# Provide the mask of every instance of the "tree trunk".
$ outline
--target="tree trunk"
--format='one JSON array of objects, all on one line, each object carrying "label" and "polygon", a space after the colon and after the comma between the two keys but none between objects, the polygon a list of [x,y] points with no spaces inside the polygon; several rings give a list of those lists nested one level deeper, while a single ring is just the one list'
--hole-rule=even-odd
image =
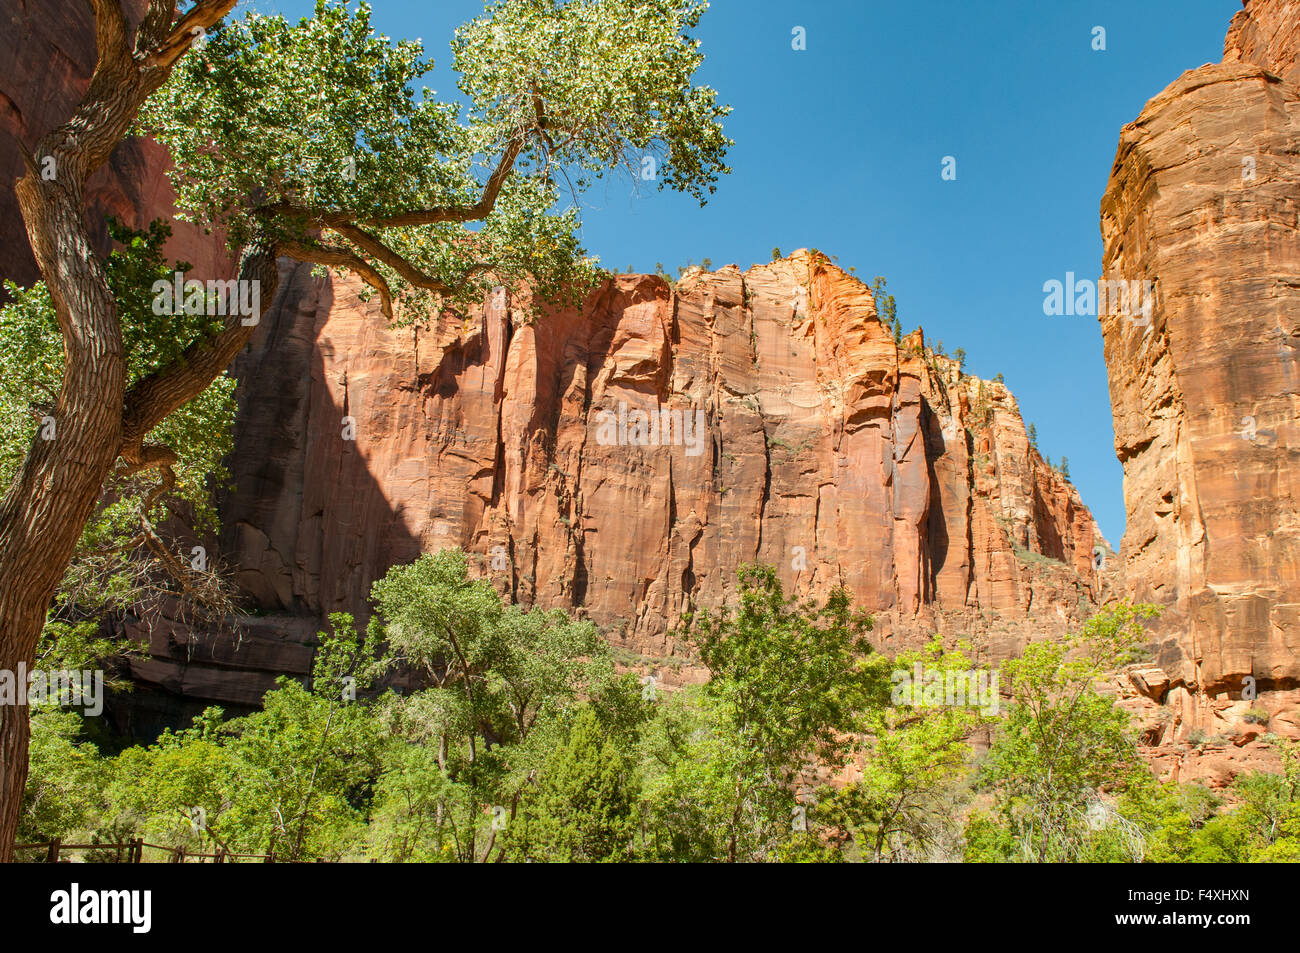
[{"label": "tree trunk", "polygon": [[26,780],[28,757],[28,709],[24,706],[0,705],[0,797],[6,797],[2,792],[15,791],[17,808],[12,811],[7,809],[8,799],[4,802],[6,809],[0,811],[0,861],[8,862],[12,861],[12,846],[16,839],[18,822],[20,817],[21,796]]},{"label": "tree trunk", "polygon": [[[78,322],[90,328],[87,366],[77,369],[69,359],[55,413],[54,440],[36,436],[23,467],[0,506],[0,670],[17,671],[19,664],[31,665],[53,594],[72,558],[86,522],[90,518],[119,453],[128,460],[139,456],[141,439],[168,414],[203,391],[238,352],[255,330],[235,316],[222,332],[184,356],[182,361],[132,387],[131,394],[149,399],[126,400],[121,335],[114,302],[83,230],[79,247],[86,250],[86,268],[99,276],[98,284],[87,279],[86,288],[97,289],[78,302]],[[0,862],[11,861],[27,770],[28,709],[0,705]],[[248,247],[242,257],[240,279],[260,281],[264,300],[273,301],[279,285],[274,248],[259,244]],[[158,386],[146,389],[140,385],[156,381]]]},{"label": "tree trunk", "polygon": [[[123,445],[126,373],[123,341],[116,305],[84,224],[83,185],[123,138],[144,101],[166,81],[177,59],[189,48],[195,26],[210,26],[233,7],[235,0],[202,0],[177,22],[175,0],[151,0],[133,45],[119,0],[90,0],[96,16],[97,64],[87,91],[70,120],[41,138],[32,154],[22,153],[28,170],[15,188],[31,248],[52,300],[64,344],[65,368],[55,407],[39,427],[22,466],[0,504],[0,668],[17,674],[18,666],[31,664],[50,602]],[[0,862],[11,861],[27,772],[28,712],[24,706],[0,706]]]},{"label": "tree trunk", "polygon": [[[119,450],[126,366],[116,306],[82,220],[80,181],[44,181],[32,170],[18,183],[17,194],[35,255],[54,302],[65,343],[65,370],[55,407],[34,438],[19,472],[0,505],[0,668],[16,673],[19,666],[31,664],[53,593],[69,563]],[[27,709],[12,708],[0,720],[0,750],[6,757],[0,768],[0,861],[11,861],[27,768]]]}]

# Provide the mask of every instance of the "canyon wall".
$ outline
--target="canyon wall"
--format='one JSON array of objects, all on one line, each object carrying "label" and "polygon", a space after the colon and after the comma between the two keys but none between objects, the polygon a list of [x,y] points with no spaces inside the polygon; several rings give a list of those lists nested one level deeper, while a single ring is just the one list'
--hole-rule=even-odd
[{"label": "canyon wall", "polygon": [[[646,658],[681,660],[670,628],[689,605],[717,606],[731,593],[738,565],[756,559],[776,566],[790,591],[819,594],[844,584],[864,606],[881,611],[877,633],[882,645],[935,631],[971,639],[995,658],[1018,651],[1034,631],[1058,631],[1090,608],[1097,593],[1092,553],[1103,542],[1075,489],[1030,448],[1014,398],[1001,383],[977,380],[925,346],[919,331],[898,343],[877,317],[870,289],[817,254],[803,252],[768,265],[688,275],[674,288],[659,276],[617,276],[590,294],[581,307],[529,319],[503,292],[467,319],[449,314],[424,329],[392,330],[352,280],[314,280],[305,266],[283,265],[286,290],[235,367],[242,397],[232,469],[236,491],[224,499],[222,552],[262,612],[317,617],[340,609],[364,616],[369,585],[391,565],[454,544],[475,555],[473,566],[514,602],[570,608],[600,624],[615,644]],[[661,411],[690,426],[661,440],[656,426],[638,446],[635,415]]]},{"label": "canyon wall", "polygon": [[[915,334],[897,345],[877,319],[869,289],[810,252],[754,268],[688,276],[674,287],[654,276],[616,276],[575,308],[529,323],[519,303],[495,298],[470,317],[443,316],[423,330],[391,330],[350,279],[313,279],[307,268],[284,261],[282,290],[236,370],[240,380],[234,491],[223,497],[224,534],[212,549],[234,571],[254,613],[232,634],[128,618],[120,629],[151,642],[133,674],[157,698],[254,706],[278,673],[305,674],[322,615],[342,608],[364,616],[369,584],[392,564],[453,544],[474,553],[474,569],[520,603],[566,606],[597,621],[617,644],[654,666],[683,658],[669,629],[684,607],[724,601],[743,560],[771,561],[792,591],[820,593],[841,582],[878,614],[877,642],[888,649],[938,632],[972,640],[989,661],[1017,652],[1027,638],[1057,635],[1099,601],[1123,595],[1163,603],[1155,663],[1117,676],[1115,688],[1140,721],[1148,755],[1169,776],[1225,783],[1234,771],[1266,761],[1263,730],[1300,738],[1300,524],[1296,501],[1297,350],[1300,346],[1300,2],[1247,0],[1229,27],[1223,61],[1184,73],[1124,128],[1102,207],[1105,277],[1154,281],[1158,301],[1149,321],[1101,317],[1128,518],[1118,576],[1093,572],[1093,548],[1105,546],[1075,491],[1030,448],[1014,399],[1001,384],[969,377]],[[87,3],[0,0],[0,173],[11,182],[23,169],[18,152],[65,118],[88,82],[95,55]],[[173,213],[164,150],[147,141],[128,141],[90,182],[85,200],[101,251],[107,251],[106,214],[138,227]],[[690,446],[602,441],[601,426],[625,408],[702,414]],[[36,276],[11,188],[0,189],[0,276],[29,284]],[[206,277],[232,273],[220,238],[178,222],[169,252]]]},{"label": "canyon wall", "polygon": [[1105,277],[1153,280],[1158,300],[1149,324],[1114,314],[1101,317],[1119,457],[1124,466],[1127,518],[1121,592],[1169,606],[1156,628],[1163,686],[1147,694],[1164,708],[1153,744],[1185,739],[1192,732],[1242,737],[1242,716],[1252,707],[1272,714],[1271,729],[1300,738],[1296,709],[1300,696],[1300,465],[1297,421],[1300,416],[1300,87],[1300,4],[1278,0],[1249,0],[1230,25],[1223,62],[1185,72],[1124,128],[1101,210]]}]

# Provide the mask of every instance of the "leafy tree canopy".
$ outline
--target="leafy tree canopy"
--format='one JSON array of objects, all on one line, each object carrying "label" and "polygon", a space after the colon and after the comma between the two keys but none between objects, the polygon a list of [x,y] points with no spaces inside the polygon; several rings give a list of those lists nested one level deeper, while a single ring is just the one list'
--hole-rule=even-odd
[{"label": "leafy tree canopy", "polygon": [[451,47],[466,105],[439,101],[421,82],[432,66],[418,41],[393,42],[371,30],[369,5],[319,0],[315,15],[293,26],[282,17],[253,14],[215,27],[141,112],[140,126],[168,146],[177,164],[172,176],[183,205],[197,222],[223,225],[236,248],[256,238],[272,240],[302,260],[353,270],[379,294],[386,312],[408,322],[437,312],[434,304],[469,306],[498,284],[545,298],[583,288],[596,272],[576,240],[577,208],[562,201],[566,189],[574,202],[590,180],[617,168],[652,169],[657,183],[704,200],[727,169],[721,119],[729,112],[711,88],[692,82],[703,55],[690,33],[707,5],[701,0],[503,0],[457,31]]}]

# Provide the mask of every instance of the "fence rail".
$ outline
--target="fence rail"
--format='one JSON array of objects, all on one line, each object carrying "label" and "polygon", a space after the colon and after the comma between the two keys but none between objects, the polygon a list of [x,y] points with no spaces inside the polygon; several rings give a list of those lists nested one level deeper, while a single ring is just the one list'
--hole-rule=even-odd
[{"label": "fence rail", "polygon": [[[151,862],[184,863],[193,862],[232,863],[248,861],[275,863],[276,859],[274,852],[267,854],[251,854],[230,852],[219,847],[214,853],[191,852],[182,847],[170,847],[148,843],[141,839],[120,843],[78,844],[66,844],[57,838],[49,842],[15,845],[15,851],[44,851],[44,858],[33,862],[58,863],[70,863],[72,859],[61,859],[62,852],[79,851],[95,851],[105,855],[112,853],[112,860],[105,857],[96,858],[99,862],[120,863],[140,863]],[[155,861],[145,861],[145,848],[160,852],[165,856]]]}]

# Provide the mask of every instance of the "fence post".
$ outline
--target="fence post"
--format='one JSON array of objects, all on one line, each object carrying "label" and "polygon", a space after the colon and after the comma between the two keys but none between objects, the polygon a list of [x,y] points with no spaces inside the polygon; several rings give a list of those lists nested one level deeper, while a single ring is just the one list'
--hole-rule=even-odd
[{"label": "fence post", "polygon": [[265,856],[264,863],[275,863],[275,853],[273,849]]},{"label": "fence post", "polygon": [[136,838],[133,844],[133,863],[139,864],[143,862],[143,848],[144,844],[142,838]]},{"label": "fence post", "polygon": [[170,860],[170,863],[184,863],[184,856],[185,852],[183,847],[178,847],[173,850]]},{"label": "fence post", "polygon": [[56,837],[51,840],[48,846],[47,853],[47,863],[58,863],[61,843],[61,839]]},{"label": "fence post", "polygon": [[214,860],[214,863],[225,863],[225,849],[218,847],[216,853]]}]

